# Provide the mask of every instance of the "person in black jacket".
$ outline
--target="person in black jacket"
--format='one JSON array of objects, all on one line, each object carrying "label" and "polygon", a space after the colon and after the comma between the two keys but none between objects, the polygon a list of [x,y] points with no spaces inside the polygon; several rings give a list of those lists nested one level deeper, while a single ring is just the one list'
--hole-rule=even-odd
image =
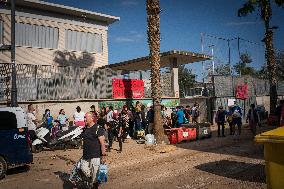
[{"label": "person in black jacket", "polygon": [[255,108],[255,104],[251,104],[251,107],[248,112],[246,122],[249,122],[249,125],[250,129],[255,137],[256,134],[256,127],[259,122],[259,118],[257,110]]},{"label": "person in black jacket", "polygon": [[225,137],[225,132],[224,134],[225,130],[224,132],[225,128],[225,120],[227,113],[227,111],[223,109],[223,106],[220,106],[218,109],[215,119],[216,122],[218,126],[218,137],[220,137],[220,128],[222,125],[222,137]]}]

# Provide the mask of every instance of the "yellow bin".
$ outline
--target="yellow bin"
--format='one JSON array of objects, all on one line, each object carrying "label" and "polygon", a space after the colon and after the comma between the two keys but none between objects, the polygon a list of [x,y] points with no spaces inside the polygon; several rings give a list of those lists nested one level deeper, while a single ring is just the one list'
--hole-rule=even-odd
[{"label": "yellow bin", "polygon": [[284,127],[279,127],[279,128],[260,134],[255,137],[255,141],[259,143],[263,143],[264,145],[265,168],[266,172],[266,178],[267,188],[270,189],[284,189]]}]

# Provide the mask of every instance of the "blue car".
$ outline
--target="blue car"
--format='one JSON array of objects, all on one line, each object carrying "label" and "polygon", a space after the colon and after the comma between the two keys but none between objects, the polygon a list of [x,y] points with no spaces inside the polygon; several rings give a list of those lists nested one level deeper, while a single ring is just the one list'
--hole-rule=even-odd
[{"label": "blue car", "polygon": [[0,108],[0,179],[4,178],[8,168],[11,167],[20,166],[32,163],[33,161],[33,156],[31,152],[29,138],[28,130],[26,120],[26,115],[22,108],[18,107],[6,107],[4,108]]}]

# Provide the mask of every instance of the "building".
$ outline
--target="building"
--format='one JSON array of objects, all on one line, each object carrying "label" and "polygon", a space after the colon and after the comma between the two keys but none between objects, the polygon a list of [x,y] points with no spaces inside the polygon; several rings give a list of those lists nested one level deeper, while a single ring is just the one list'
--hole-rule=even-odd
[{"label": "building", "polygon": [[[128,100],[132,101],[133,99],[121,98],[123,99],[113,99],[113,79],[121,79],[126,78],[143,80],[144,84],[145,96],[140,100],[146,103],[151,102],[150,78],[144,78],[142,72],[149,72],[151,66],[149,57],[147,56],[110,65],[108,63],[108,27],[113,23],[119,20],[119,17],[112,16],[61,5],[35,0],[18,0],[16,3],[16,51],[18,103],[23,107],[32,102],[36,105],[37,112],[42,112],[47,108],[51,109],[55,114],[63,107],[68,115],[72,115],[77,105],[80,105],[84,111],[87,111],[92,104],[99,105],[100,102],[124,103]],[[161,68],[168,68],[169,72],[162,75],[162,94],[164,102],[171,106],[175,106],[179,101],[178,68],[179,65],[202,61],[209,60],[210,56],[186,51],[172,50],[170,51],[161,53]],[[5,106],[9,104],[11,91],[11,77],[10,50],[2,50],[0,53],[0,106]],[[0,3],[0,46],[10,45],[10,37],[11,31],[10,22],[10,3]],[[136,73],[133,76],[129,73]]]},{"label": "building", "polygon": [[[65,66],[71,65],[83,67],[100,67],[108,64],[108,46],[107,42],[109,25],[119,20],[119,17],[83,10],[76,8],[35,0],[22,0],[16,2],[16,22],[15,26],[16,34],[16,64],[48,65]],[[0,45],[9,45],[11,41],[10,38],[11,31],[10,22],[10,7],[9,3],[0,3]],[[0,54],[0,63],[10,63],[10,51],[2,51]]]}]

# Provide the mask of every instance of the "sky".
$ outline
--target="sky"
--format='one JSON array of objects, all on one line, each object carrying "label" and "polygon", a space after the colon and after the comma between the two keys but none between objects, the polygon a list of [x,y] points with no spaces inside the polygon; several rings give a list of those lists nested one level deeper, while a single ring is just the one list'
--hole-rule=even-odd
[{"label": "sky", "polygon": [[[240,53],[247,52],[251,55],[253,61],[251,65],[259,69],[264,63],[264,50],[262,40],[264,36],[264,27],[262,21],[256,14],[252,14],[246,17],[237,17],[237,11],[245,1],[239,0],[160,0],[161,12],[161,52],[172,50],[183,50],[201,53],[201,33],[204,33],[203,44],[205,54],[211,54],[212,50],[209,46],[214,45],[213,51],[216,65],[223,64],[228,62],[228,51],[227,42],[222,40],[216,40],[208,35],[231,39],[238,37],[253,42],[252,44],[243,40],[240,41]],[[147,31],[146,0],[44,0],[46,1],[75,7],[120,17],[120,21],[113,23],[109,28],[109,37],[108,41],[109,49],[109,63],[111,64],[149,55],[149,49],[147,39]],[[273,19],[271,25],[280,27],[276,30],[274,40],[275,48],[280,51],[284,51],[284,8],[274,7],[273,8]],[[239,61],[238,56],[237,40],[230,41],[231,51],[231,59],[232,65]],[[189,66],[195,74],[201,76],[202,68],[200,63],[196,63]],[[207,66],[212,65],[211,61],[207,61]]]}]

